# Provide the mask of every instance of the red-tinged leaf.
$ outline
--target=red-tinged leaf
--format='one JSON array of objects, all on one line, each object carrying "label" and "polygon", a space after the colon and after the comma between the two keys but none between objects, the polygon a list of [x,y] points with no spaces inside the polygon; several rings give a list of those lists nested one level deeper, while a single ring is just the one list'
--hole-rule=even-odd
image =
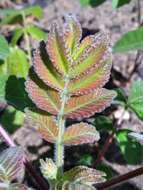
[{"label": "red-tinged leaf", "polygon": [[85,37],[81,42],[79,45],[78,43],[77,50],[72,56],[73,56],[73,60],[76,61],[78,60],[79,62],[78,58],[82,55],[83,55],[84,51],[85,53],[87,48],[88,49],[91,45],[92,44],[95,42],[95,36],[93,35],[92,35]]},{"label": "red-tinged leaf", "polygon": [[93,143],[94,141],[98,141],[100,137],[98,132],[96,131],[95,127],[86,123],[81,122],[81,123],[71,125],[71,126],[67,128],[64,134],[64,144],[67,145],[78,145],[86,143]]},{"label": "red-tinged leaf", "polygon": [[71,182],[65,182],[62,187],[62,190],[98,190],[92,186],[90,186],[83,184]]},{"label": "red-tinged leaf", "polygon": [[[88,74],[93,70],[103,64],[101,63],[104,62],[109,62],[107,61],[111,60],[111,50],[109,44],[109,39],[107,35],[103,34],[99,34],[98,37],[96,34],[93,38],[93,35],[90,39],[89,36],[86,41],[85,39],[85,44],[83,39],[83,43],[80,43],[85,45],[83,47],[79,47],[79,52],[78,54],[78,50],[76,54],[78,55],[82,50],[82,54],[79,57],[76,62],[73,66],[72,70],[71,75],[73,78],[75,77],[79,78],[84,75],[87,74]],[[91,40],[92,42],[89,46],[88,44]],[[80,50],[80,48],[81,48],[83,49]],[[83,48],[85,46],[84,50]]]},{"label": "red-tinged leaf", "polygon": [[97,90],[87,95],[79,96],[75,97],[71,97],[65,107],[65,113],[66,117],[73,119],[79,119],[92,116],[95,112],[96,113],[103,111],[104,109],[110,105],[113,99],[116,95],[115,91],[107,90],[108,89],[100,88],[102,89],[97,89]]},{"label": "red-tinged leaf", "polygon": [[89,186],[97,183],[101,183],[101,182],[105,181],[105,177],[104,179],[105,173],[102,172],[95,169],[90,168],[85,166],[77,166],[68,171],[64,173],[64,178],[63,176],[64,181],[72,181],[76,184],[77,183],[86,185],[90,185]]},{"label": "red-tinged leaf", "polygon": [[15,184],[12,184],[10,189],[15,190],[29,190],[29,188],[23,184],[13,183]]},{"label": "red-tinged leaf", "polygon": [[107,61],[102,62],[98,67],[94,68],[94,70],[87,75],[84,76],[78,79],[74,79],[70,82],[69,87],[69,92],[73,95],[82,95],[87,94],[95,90],[104,86],[107,82],[109,80],[111,67],[111,60],[107,60]]},{"label": "red-tinged leaf", "polygon": [[47,46],[46,48],[50,57],[50,58],[52,62],[55,67],[61,74],[66,75],[68,71],[69,61],[70,63],[69,58],[69,57],[68,53],[69,54],[68,50],[65,46],[64,40],[63,39],[62,32],[61,32],[58,30],[56,25],[53,25],[53,26],[50,31],[48,38]]},{"label": "red-tinged leaf", "polygon": [[23,170],[24,155],[24,151],[19,147],[10,147],[12,148],[8,148],[1,153],[0,156],[0,180],[4,182],[7,181],[11,182],[13,180],[19,176]]},{"label": "red-tinged leaf", "polygon": [[77,45],[78,45],[80,40],[82,36],[82,32],[80,23],[77,20],[74,16],[68,15],[70,16],[66,17],[66,25],[64,29],[64,40],[66,48],[68,48],[71,54],[76,51]]},{"label": "red-tinged leaf", "polygon": [[55,143],[56,140],[58,135],[58,127],[56,125],[55,120],[54,122],[55,118],[53,116],[49,115],[46,114],[41,112],[37,113],[29,110],[26,110],[26,119],[29,126],[34,128],[39,133],[43,139],[49,142],[54,143]]},{"label": "red-tinged leaf", "polygon": [[27,91],[29,96],[39,109],[43,110],[50,113],[54,115],[57,115],[59,108],[60,98],[57,92],[49,88],[44,86],[44,85],[39,82],[38,84],[34,81],[29,78],[26,82],[26,91]]},{"label": "red-tinged leaf", "polygon": [[51,64],[51,61],[50,63],[49,57],[45,50],[43,46],[41,44],[41,46],[38,51],[37,49],[34,53],[33,63],[34,69],[37,74],[42,81],[47,85],[52,87],[58,90],[62,90],[63,89],[64,83],[61,78],[54,69]]}]

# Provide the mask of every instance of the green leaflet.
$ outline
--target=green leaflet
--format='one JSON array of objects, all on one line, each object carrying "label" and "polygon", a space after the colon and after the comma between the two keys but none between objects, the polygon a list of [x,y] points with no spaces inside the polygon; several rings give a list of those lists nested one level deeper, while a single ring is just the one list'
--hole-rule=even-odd
[{"label": "green leaflet", "polygon": [[62,34],[60,34],[60,30],[59,32],[56,25],[53,25],[50,32],[48,37],[47,50],[49,54],[50,58],[53,63],[53,64],[58,71],[62,74],[66,75],[68,72],[69,66],[68,53],[65,45],[64,40],[62,36]]},{"label": "green leaflet", "polygon": [[19,28],[15,30],[12,38],[11,43],[12,46],[16,46],[16,45],[18,41],[22,36],[24,32],[25,31],[21,28]]},{"label": "green leaflet", "polygon": [[133,83],[131,88],[127,103],[127,104],[137,115],[142,121],[143,119],[143,105],[142,107],[143,103],[143,81],[137,81]]},{"label": "green leaflet", "polygon": [[131,2],[131,0],[112,0],[112,4],[113,8],[118,8],[122,6]]},{"label": "green leaflet", "polygon": [[10,52],[9,49],[8,43],[5,38],[1,35],[0,36],[0,60],[5,60],[8,56]]},{"label": "green leaflet", "polygon": [[109,79],[110,75],[111,63],[111,61],[107,60],[109,61],[107,61],[100,63],[101,64],[94,69],[94,67],[92,72],[89,72],[89,76],[87,78],[88,73],[82,77],[81,77],[78,79],[74,79],[70,82],[69,86],[69,90],[71,94],[76,95],[88,94],[90,92],[95,90],[96,89],[100,88],[104,85],[106,84]]},{"label": "green leaflet", "polygon": [[123,53],[134,50],[142,50],[143,48],[143,37],[142,39],[143,33],[143,27],[139,27],[138,29],[131,31],[128,32],[123,35],[115,44],[113,48],[114,52],[119,52]]},{"label": "green leaflet", "polygon": [[6,62],[1,66],[0,70],[1,69],[3,69],[2,67],[5,67],[5,65],[4,64],[6,64],[6,68],[7,68],[6,70],[6,74],[11,75],[17,76],[19,78],[21,77],[26,78],[28,74],[29,68],[30,66],[27,60],[27,58],[25,52],[17,47],[15,47],[10,49],[10,53],[8,57],[7,58]]},{"label": "green leaflet", "polygon": [[41,29],[33,25],[32,25],[30,26],[29,26],[26,28],[25,29],[28,34],[29,32],[29,35],[31,35],[33,39],[40,40],[45,40],[46,38],[46,33]]},{"label": "green leaflet", "polygon": [[82,32],[80,24],[76,19],[77,18],[69,16],[67,17],[66,18],[66,23],[67,23],[65,28],[64,31],[64,40],[66,48],[68,48],[70,52],[71,56],[75,51],[76,54],[77,46],[78,45],[82,35]]},{"label": "green leaflet", "polygon": [[129,133],[130,135],[131,131],[126,129],[121,129],[123,130],[119,130],[116,134],[116,137],[122,153],[124,157],[128,164],[133,165],[134,165],[138,164],[142,162],[143,154],[143,150],[142,145],[138,143],[138,142],[133,139],[129,138]]}]

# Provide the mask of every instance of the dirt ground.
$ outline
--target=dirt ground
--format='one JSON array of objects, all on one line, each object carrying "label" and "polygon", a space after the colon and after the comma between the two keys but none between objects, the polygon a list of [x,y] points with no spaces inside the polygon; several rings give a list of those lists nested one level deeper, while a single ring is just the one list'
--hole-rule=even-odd
[{"label": "dirt ground", "polygon": [[[119,39],[122,34],[132,29],[134,29],[139,25],[138,20],[138,7],[137,0],[133,0],[130,4],[123,7],[117,10],[113,10],[110,0],[107,0],[105,3],[98,7],[93,8],[91,7],[81,7],[81,6],[78,0],[37,0],[28,0],[30,4],[38,3],[42,5],[44,10],[44,18],[37,24],[41,26],[45,31],[48,31],[51,24],[55,19],[61,21],[65,14],[71,13],[76,15],[82,25],[83,31],[83,35],[91,34],[100,31],[104,31],[110,34],[112,43]],[[128,94],[128,90],[132,81],[143,77],[143,61],[142,63],[137,71],[133,75],[129,81],[128,79],[134,67],[137,52],[134,52],[126,54],[113,54],[113,84],[118,87],[123,87]],[[53,156],[53,151],[51,145],[47,144],[48,143],[42,141],[37,134],[27,127],[25,122],[25,126],[18,130],[13,136],[16,141],[20,144],[28,149],[30,156],[36,165],[37,166],[39,165],[36,160],[41,157]],[[119,148],[117,146],[115,141],[111,146],[109,151],[106,155],[104,162],[112,168],[116,174],[123,174],[139,166],[131,166],[126,164],[125,161],[120,161],[123,159],[119,152]],[[66,168],[69,168],[77,163],[83,153],[90,153],[96,160],[97,150],[97,145],[91,145],[93,146],[71,148],[67,148],[65,154]],[[143,176],[137,178],[132,180],[127,183],[114,188],[114,190],[143,190],[142,179],[143,181]],[[137,117],[133,114],[129,113],[129,119],[124,121],[122,126],[125,128],[131,128],[138,131],[142,131],[143,123],[137,119]],[[141,7],[143,11],[143,1],[141,0]],[[33,46],[34,49],[37,45],[36,43]],[[105,138],[102,140],[105,141]]]}]

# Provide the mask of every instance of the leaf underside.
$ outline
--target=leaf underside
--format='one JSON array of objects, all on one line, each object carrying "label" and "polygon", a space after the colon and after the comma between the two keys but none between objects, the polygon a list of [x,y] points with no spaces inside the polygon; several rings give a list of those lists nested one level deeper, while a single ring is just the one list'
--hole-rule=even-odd
[{"label": "leaf underside", "polygon": [[[71,97],[65,107],[64,113],[67,118],[75,119],[79,119],[85,117],[89,117],[93,115],[95,113],[103,111],[105,108],[109,106],[112,100],[116,95],[117,94],[113,91],[107,90],[103,88],[97,90],[96,91],[86,95],[80,96]],[[42,110],[46,111],[53,114],[53,115],[57,115],[60,108],[60,96],[57,92],[47,88],[47,91],[41,88],[33,81],[29,79],[27,82],[26,88],[29,95],[33,101],[37,106],[39,108]]]},{"label": "leaf underside", "polygon": [[75,181],[77,180],[79,182],[86,184],[93,184],[100,183],[106,180],[102,177],[105,176],[105,173],[102,172],[88,167],[86,166],[77,166],[75,167],[70,170],[65,172],[64,175],[64,179],[67,180]]},{"label": "leaf underside", "polygon": [[36,131],[40,134],[43,139],[49,142],[54,143],[55,143],[58,135],[58,128],[55,123],[55,118],[53,116],[45,114],[39,113],[41,114],[27,110],[26,113],[26,117],[28,125],[33,128],[37,130]]},{"label": "leaf underside", "polygon": [[64,134],[64,144],[67,145],[77,145],[87,143],[93,143],[94,141],[98,141],[99,139],[99,134],[96,130],[95,127],[86,123],[81,122],[81,123],[76,124],[72,125],[66,129],[65,133]]},{"label": "leaf underside", "polygon": [[26,186],[22,184],[15,183],[11,185],[11,189],[14,190],[26,190],[30,189]]},{"label": "leaf underside", "polygon": [[67,105],[65,107],[65,113],[66,117],[73,119],[80,119],[85,117],[89,117],[93,115],[95,113],[103,111],[105,108],[109,106],[112,101],[112,100],[116,95],[117,94],[113,91],[107,90],[103,88],[101,88],[89,94],[81,96],[76,97],[72,97],[69,101]]},{"label": "leaf underside", "polygon": [[24,153],[22,149],[18,147],[12,147],[10,148],[9,148],[3,151],[0,156],[0,180],[4,182],[7,181],[11,182],[13,180],[19,176],[23,169],[24,155]]}]

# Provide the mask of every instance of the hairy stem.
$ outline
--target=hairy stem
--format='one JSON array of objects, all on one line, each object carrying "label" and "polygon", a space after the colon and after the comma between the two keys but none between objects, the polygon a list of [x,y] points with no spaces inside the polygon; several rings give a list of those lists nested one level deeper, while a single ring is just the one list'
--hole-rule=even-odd
[{"label": "hairy stem", "polygon": [[61,108],[58,115],[57,120],[57,124],[59,128],[58,138],[56,143],[55,154],[55,158],[56,164],[58,168],[59,174],[62,174],[63,172],[64,158],[63,160],[64,154],[64,150],[63,137],[65,128],[65,124],[64,111],[65,105],[68,99],[68,86],[69,80],[68,75],[65,79],[65,86],[62,92],[61,93]]}]

